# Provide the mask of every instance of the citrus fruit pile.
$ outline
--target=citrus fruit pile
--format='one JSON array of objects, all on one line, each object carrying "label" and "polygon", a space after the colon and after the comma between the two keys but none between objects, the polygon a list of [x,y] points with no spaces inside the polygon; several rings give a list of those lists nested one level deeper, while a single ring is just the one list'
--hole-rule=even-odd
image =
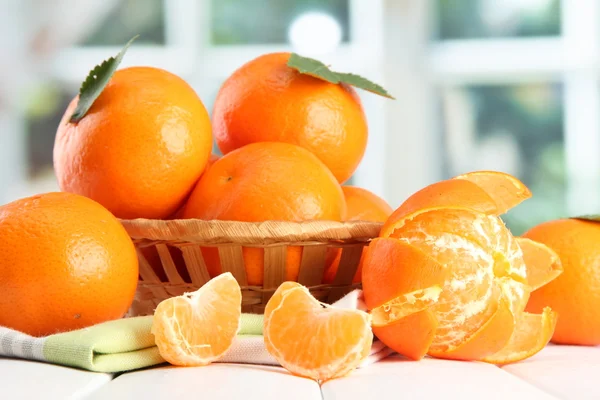
[{"label": "citrus fruit pile", "polygon": [[[116,69],[126,49],[93,69],[68,107],[58,127],[54,149],[54,166],[61,193],[43,194],[0,206],[0,325],[35,335],[46,335],[122,317],[131,305],[138,279],[137,250],[118,219],[195,219],[255,222],[268,221],[362,220],[382,223],[381,233],[365,249],[353,282],[361,282],[368,312],[334,307],[318,302],[307,288],[297,283],[302,254],[301,247],[287,247],[285,280],[266,304],[263,329],[265,348],[288,371],[322,382],[346,375],[366,359],[375,336],[392,349],[416,361],[426,356],[504,364],[523,360],[539,352],[551,339],[558,343],[600,345],[600,274],[597,268],[600,258],[600,225],[591,218],[555,220],[534,227],[522,237],[514,237],[499,216],[531,196],[527,187],[515,177],[500,172],[478,171],[435,183],[413,194],[394,210],[381,198],[362,188],[343,185],[352,177],[364,155],[368,137],[367,121],[354,85],[391,98],[384,89],[355,75],[331,72],[324,64],[289,53],[268,53],[241,66],[221,85],[211,117],[190,84],[172,73],[151,66]],[[154,311],[152,332],[162,357],[176,366],[205,365],[218,360],[230,349],[240,329],[242,296],[239,283],[221,267],[217,248],[201,248],[211,280],[196,291],[162,301]],[[260,247],[242,249],[248,285],[263,285],[264,251]],[[342,251],[329,249],[323,277],[324,284],[335,282]],[[214,139],[223,156],[211,154]]]},{"label": "citrus fruit pile", "polygon": [[[328,220],[337,222],[355,218],[380,222],[393,211],[382,199],[364,189],[340,186],[352,176],[364,156],[368,135],[367,122],[359,96],[351,85],[344,83],[335,84],[305,73],[289,66],[290,53],[269,53],[241,65],[223,84],[215,101],[211,121],[201,100],[185,81],[167,71],[150,67],[133,67],[117,70],[82,119],[73,122],[72,116],[80,103],[81,94],[71,101],[58,128],[54,151],[54,166],[61,190],[86,196],[100,203],[119,218],[231,220],[247,222]],[[264,251],[259,248],[243,248],[243,255],[248,285],[263,285]],[[291,246],[287,251],[286,280],[297,280],[301,259],[301,248]],[[222,273],[217,247],[206,248],[201,251],[211,278]],[[331,250],[325,281],[335,276],[340,253]],[[213,137],[222,153],[222,157],[211,154]]]},{"label": "citrus fruit pile", "polygon": [[524,311],[532,291],[545,285],[562,273],[562,266],[556,253],[547,246],[529,239],[514,238],[498,216],[530,196],[529,190],[513,176],[497,172],[478,171],[433,184],[413,194],[387,219],[378,238],[372,241],[364,258],[362,275],[365,301],[372,315],[374,334],[391,348],[413,359],[420,359],[426,354],[440,358],[483,361],[500,364],[522,360],[538,352],[548,343],[555,329],[557,314],[548,307],[540,306],[536,315]]}]

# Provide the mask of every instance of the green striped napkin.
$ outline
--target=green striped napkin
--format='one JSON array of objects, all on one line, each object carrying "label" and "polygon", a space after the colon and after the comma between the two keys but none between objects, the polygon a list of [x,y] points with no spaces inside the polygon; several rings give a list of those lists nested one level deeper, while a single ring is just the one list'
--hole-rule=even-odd
[{"label": "green striped napkin", "polygon": [[[0,356],[27,359],[80,368],[92,371],[113,373],[133,370],[160,364],[165,362],[159,353],[151,333],[152,316],[127,318],[107,322],[87,328],[40,338],[33,337],[7,328],[0,327]],[[247,354],[248,349],[262,345],[262,333],[263,315],[243,314],[236,349],[242,355]],[[272,361],[267,358],[266,363]]]}]

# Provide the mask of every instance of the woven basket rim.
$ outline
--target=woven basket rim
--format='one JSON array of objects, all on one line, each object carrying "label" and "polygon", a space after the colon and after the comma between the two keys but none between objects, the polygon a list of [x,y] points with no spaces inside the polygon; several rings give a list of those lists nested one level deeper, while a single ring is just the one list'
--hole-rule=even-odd
[{"label": "woven basket rim", "polygon": [[383,223],[368,221],[305,221],[301,222],[283,221],[248,222],[215,220],[185,219],[165,220],[137,219],[121,219],[120,221],[132,239],[137,242],[164,242],[217,244],[247,244],[264,245],[278,243],[284,244],[305,242],[328,243],[326,242],[346,243],[367,242],[378,236]]}]

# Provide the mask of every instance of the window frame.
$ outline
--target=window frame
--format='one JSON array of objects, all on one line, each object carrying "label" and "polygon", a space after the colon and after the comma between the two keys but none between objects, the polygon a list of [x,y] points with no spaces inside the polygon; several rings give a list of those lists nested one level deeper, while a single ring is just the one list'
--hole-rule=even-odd
[{"label": "window frame", "polygon": [[563,84],[564,137],[567,185],[566,202],[568,215],[597,213],[600,202],[600,160],[597,154],[600,149],[600,89],[599,85],[600,59],[600,4],[594,0],[571,2],[563,0],[561,4],[561,35],[554,37],[526,38],[444,40],[431,44],[428,61],[433,85],[442,86],[478,84],[511,84],[541,82],[559,82]]},{"label": "window frame", "polygon": [[[362,74],[384,85],[396,98],[394,102],[369,94],[362,95],[369,120],[370,138],[365,156],[353,179],[353,183],[371,190],[384,197],[395,207],[414,191],[442,177],[442,148],[435,143],[440,140],[438,126],[442,122],[436,109],[436,89],[446,86],[478,84],[510,84],[536,82],[563,82],[564,134],[568,190],[566,194],[569,213],[596,213],[600,198],[600,158],[595,155],[600,147],[600,88],[598,84],[600,60],[600,4],[594,0],[582,0],[576,3],[561,1],[561,36],[540,38],[470,39],[431,41],[434,0],[371,0],[350,0],[350,41],[322,59],[336,67]],[[210,21],[210,3],[191,0],[165,1],[165,46],[140,45],[130,49],[121,66],[151,65],[167,69],[192,81],[200,93],[204,83],[223,79],[242,63],[265,52],[291,50],[290,46],[213,46],[209,43]],[[84,78],[91,66],[119,51],[117,47],[75,47],[61,51],[51,66],[51,76],[68,87],[76,85]],[[11,118],[7,125],[21,127],[14,132],[23,132],[23,114]],[[24,145],[17,140],[13,148],[4,147],[5,153],[22,152]],[[17,178],[24,179],[23,173],[16,173]],[[33,187],[20,192],[35,191]]]}]

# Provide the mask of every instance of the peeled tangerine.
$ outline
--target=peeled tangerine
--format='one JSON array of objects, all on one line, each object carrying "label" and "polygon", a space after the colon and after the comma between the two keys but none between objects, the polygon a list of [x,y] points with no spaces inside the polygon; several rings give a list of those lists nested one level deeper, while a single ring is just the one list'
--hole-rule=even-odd
[{"label": "peeled tangerine", "polygon": [[195,292],[167,299],[160,303],[154,313],[152,329],[159,352],[166,361],[176,366],[197,366],[206,365],[221,358],[231,347],[240,327],[241,309],[241,291],[239,285],[231,273],[224,273],[211,280]]},{"label": "peeled tangerine", "polygon": [[310,378],[322,382],[346,375],[354,369],[369,355],[373,339],[370,314],[359,310],[345,309],[324,305],[314,298],[306,287],[294,282],[284,282],[277,290],[265,307],[263,332],[266,349],[282,366],[294,374]]},{"label": "peeled tangerine", "polygon": [[417,361],[427,354],[439,358],[483,361],[496,364],[516,362],[536,354],[548,343],[554,331],[557,314],[546,307],[540,315],[523,312],[530,292],[557,277],[563,270],[558,256],[546,246],[527,239],[513,237],[498,216],[532,195],[524,184],[512,176],[499,172],[477,171],[433,184],[412,195],[391,215],[382,228],[380,237],[372,241],[366,251],[362,277],[365,302],[370,311],[374,334],[388,346],[401,354]]}]

